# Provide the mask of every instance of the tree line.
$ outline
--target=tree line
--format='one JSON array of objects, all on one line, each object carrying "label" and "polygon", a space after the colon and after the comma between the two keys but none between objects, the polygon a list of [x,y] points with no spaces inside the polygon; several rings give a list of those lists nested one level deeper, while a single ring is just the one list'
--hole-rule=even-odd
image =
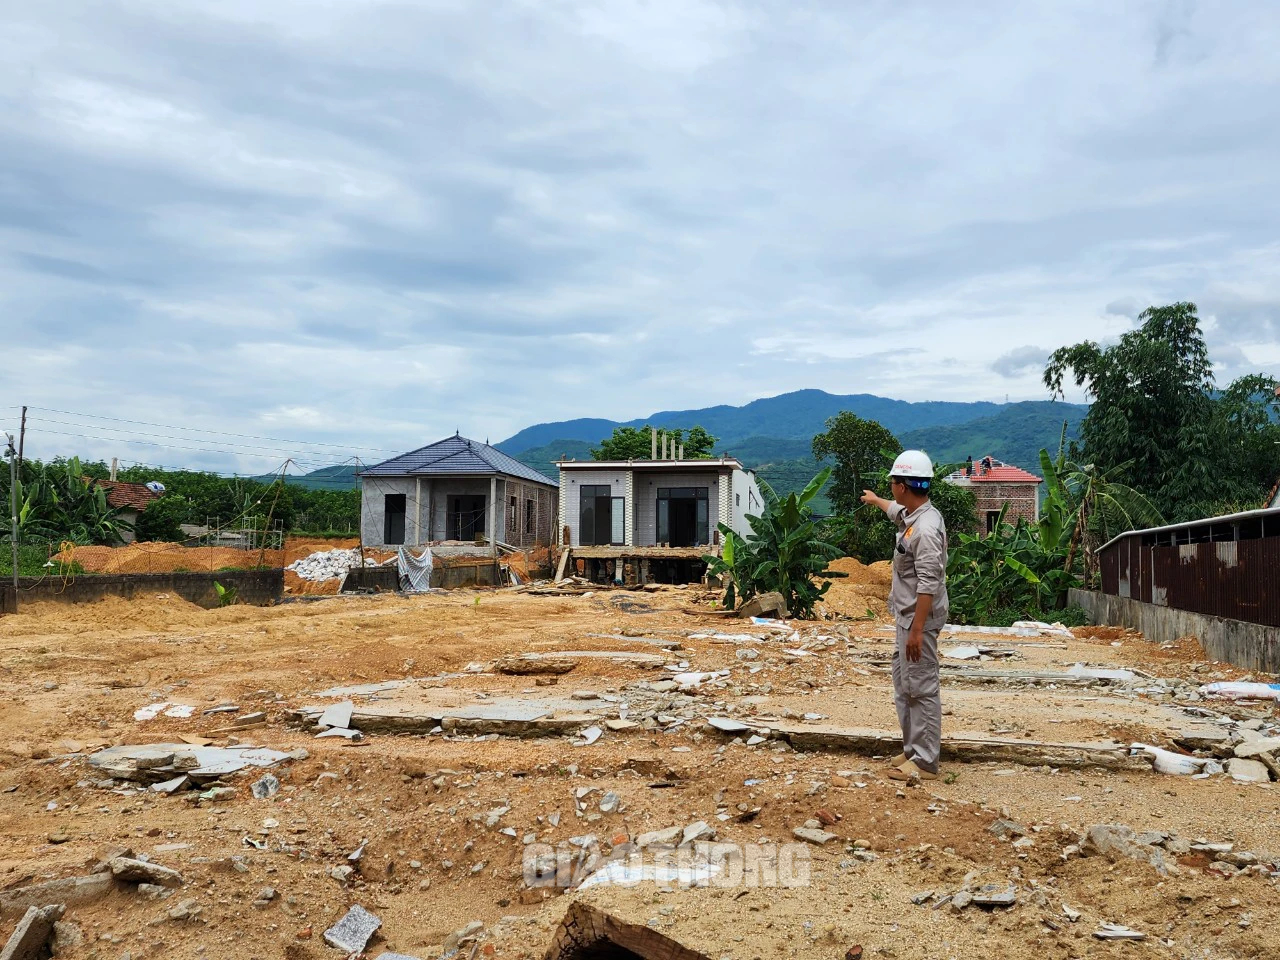
[{"label": "tree line", "polygon": [[[180,525],[236,527],[280,524],[287,531],[306,533],[351,533],[358,528],[360,512],[360,488],[332,490],[306,488],[277,478],[271,480],[223,476],[206,471],[166,470],[139,465],[117,471],[117,480],[134,483],[160,482],[165,487],[163,496],[151,502],[132,525],[108,502],[106,491],[95,482],[107,480],[111,473],[105,462],[74,459],[23,460],[19,480],[19,534],[25,541],[70,541],[81,544],[118,544],[129,531],[139,540],[182,541],[185,537]],[[8,470],[0,471],[0,495],[7,506],[10,495]]]}]

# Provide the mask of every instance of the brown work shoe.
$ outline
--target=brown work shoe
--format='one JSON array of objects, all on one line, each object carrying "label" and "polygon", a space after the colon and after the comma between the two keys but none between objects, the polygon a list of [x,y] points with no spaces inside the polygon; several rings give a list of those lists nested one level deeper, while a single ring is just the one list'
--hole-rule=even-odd
[{"label": "brown work shoe", "polygon": [[888,765],[892,767],[899,767],[908,761],[908,757],[903,753],[899,753],[887,761]]},{"label": "brown work shoe", "polygon": [[892,769],[888,774],[890,779],[901,781],[934,781],[939,778],[939,774],[923,770],[916,765],[913,760],[907,760],[905,763]]}]

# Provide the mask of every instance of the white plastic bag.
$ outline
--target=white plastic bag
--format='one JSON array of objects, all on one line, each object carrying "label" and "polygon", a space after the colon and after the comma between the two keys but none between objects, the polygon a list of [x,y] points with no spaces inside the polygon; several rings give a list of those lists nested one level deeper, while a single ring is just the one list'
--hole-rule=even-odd
[{"label": "white plastic bag", "polygon": [[1131,745],[1131,754],[1144,753],[1151,757],[1156,771],[1165,774],[1185,776],[1191,776],[1201,772],[1208,761],[1205,759],[1183,755],[1150,745],[1135,743]]},{"label": "white plastic bag", "polygon": [[1280,700],[1280,684],[1268,684],[1253,682],[1214,682],[1200,687],[1199,692],[1204,695],[1233,699],[1267,699]]}]

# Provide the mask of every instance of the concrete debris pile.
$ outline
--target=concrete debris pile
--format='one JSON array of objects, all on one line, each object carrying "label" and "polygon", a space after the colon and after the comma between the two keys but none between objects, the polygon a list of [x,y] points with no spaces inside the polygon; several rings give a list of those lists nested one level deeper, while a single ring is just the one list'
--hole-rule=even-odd
[{"label": "concrete debris pile", "polygon": [[129,784],[158,793],[169,794],[185,790],[206,788],[201,797],[216,800],[235,794],[235,789],[221,785],[223,778],[248,768],[267,768],[288,760],[306,759],[307,753],[302,750],[289,753],[258,747],[233,747],[225,748],[177,743],[159,743],[143,745],[125,745],[102,750],[89,758],[90,767],[107,779],[86,783],[106,790]]},{"label": "concrete debris pile", "polygon": [[1204,838],[1188,839],[1173,832],[1154,830],[1139,833],[1124,824],[1097,824],[1090,827],[1085,834],[1063,848],[1064,860],[1076,855],[1099,855],[1112,860],[1127,859],[1149,864],[1162,876],[1178,872],[1178,858],[1193,858],[1208,862],[1207,870],[1224,877],[1231,877],[1241,874],[1270,878],[1280,876],[1280,858],[1236,850],[1233,842],[1212,842]]},{"label": "concrete debris pile", "polygon": [[[318,551],[300,559],[289,565],[285,569],[292,571],[304,580],[317,581],[344,578],[351,568],[361,566],[361,552],[358,548]],[[371,557],[365,557],[364,567],[378,567],[380,563]]]}]

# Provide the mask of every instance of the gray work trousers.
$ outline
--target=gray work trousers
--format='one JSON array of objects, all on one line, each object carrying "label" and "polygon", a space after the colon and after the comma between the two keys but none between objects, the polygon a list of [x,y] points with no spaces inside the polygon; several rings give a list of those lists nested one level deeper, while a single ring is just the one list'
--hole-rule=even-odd
[{"label": "gray work trousers", "polygon": [[938,649],[939,629],[927,630],[923,633],[920,659],[913,663],[906,658],[906,645],[910,629],[899,625],[896,630],[896,641],[892,667],[895,705],[903,735],[903,753],[921,769],[933,773],[938,772],[941,742],[941,709]]}]

